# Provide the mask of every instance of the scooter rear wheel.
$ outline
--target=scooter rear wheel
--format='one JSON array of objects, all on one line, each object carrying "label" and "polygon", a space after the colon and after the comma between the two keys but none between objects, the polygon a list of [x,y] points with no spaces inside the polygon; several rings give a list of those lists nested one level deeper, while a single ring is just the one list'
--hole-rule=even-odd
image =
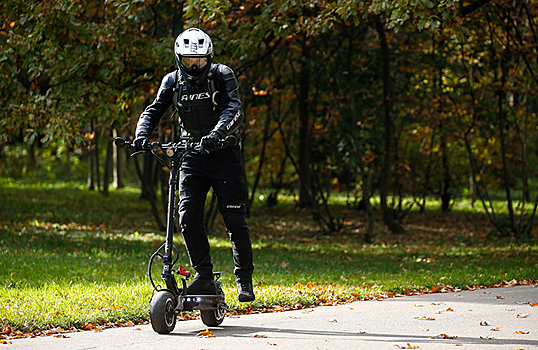
[{"label": "scooter rear wheel", "polygon": [[[225,317],[226,312],[226,308],[225,304],[219,304],[216,309],[200,310],[201,318],[203,323],[207,326],[215,327],[220,325],[223,321]],[[219,281],[215,282],[217,288],[217,292],[225,298],[224,293],[222,290],[222,283]]]},{"label": "scooter rear wheel", "polygon": [[218,326],[223,322],[225,316],[226,310],[226,308],[222,306],[218,306],[218,308],[217,309],[205,310],[200,310],[202,320],[205,325],[213,327]]},{"label": "scooter rear wheel", "polygon": [[150,304],[150,318],[152,327],[154,331],[160,334],[168,334],[175,328],[176,320],[176,313],[175,311],[176,301],[172,293],[168,291],[160,291],[152,297]]}]

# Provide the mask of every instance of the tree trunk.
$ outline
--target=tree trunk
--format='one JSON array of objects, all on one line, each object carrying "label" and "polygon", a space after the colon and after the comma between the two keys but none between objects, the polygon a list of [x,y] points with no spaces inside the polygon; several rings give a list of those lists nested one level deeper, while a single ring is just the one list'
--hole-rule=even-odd
[{"label": "tree trunk", "polygon": [[[517,238],[520,232],[516,221],[513,205],[510,182],[509,168],[507,157],[506,137],[505,132],[505,125],[506,121],[505,117],[505,113],[503,109],[503,102],[506,97],[506,94],[504,88],[506,85],[506,78],[509,73],[507,65],[510,60],[511,56],[509,47],[509,43],[506,43],[504,50],[501,54],[501,57],[499,61],[501,71],[500,74],[500,86],[497,91],[498,107],[498,120],[500,132],[501,157],[503,168],[503,183],[505,188],[508,211],[511,228],[512,238]],[[507,41],[510,37],[509,32],[507,32]],[[508,31],[509,25],[506,26]]]},{"label": "tree trunk", "polygon": [[[113,164],[114,162],[113,171],[113,184],[116,189],[124,188],[123,177],[123,168],[122,159],[118,147],[113,147]],[[113,140],[118,136],[118,132],[116,128],[112,128],[112,138]]]},{"label": "tree trunk", "polygon": [[[372,243],[375,237],[374,233],[375,215],[370,200],[371,196],[370,187],[369,174],[364,163],[364,154],[362,144],[359,140],[360,136],[359,129],[363,126],[359,126],[355,97],[352,90],[349,92],[351,111],[351,121],[350,125],[351,135],[351,144],[355,153],[355,158],[357,162],[358,168],[362,181],[362,192],[364,207],[367,213],[367,228],[364,237],[365,242]],[[351,33],[349,36],[348,63],[348,72],[352,72],[353,42]],[[348,74],[348,87],[352,89],[352,74]]]},{"label": "tree trunk", "polygon": [[403,228],[396,221],[394,210],[387,205],[387,200],[391,177],[392,153],[392,147],[394,135],[394,126],[392,118],[392,94],[390,76],[390,53],[385,33],[384,24],[381,20],[380,16],[374,16],[377,33],[379,37],[382,57],[383,75],[383,100],[384,110],[385,132],[385,147],[381,181],[380,186],[380,202],[383,215],[383,220],[391,232],[396,233],[403,233]]},{"label": "tree trunk", "polygon": [[447,152],[447,147],[445,137],[443,133],[443,125],[441,121],[440,131],[441,129],[440,146],[442,154],[443,176],[443,184],[442,189],[441,200],[442,204],[441,209],[445,212],[450,210],[450,202],[451,198],[450,194],[451,178],[450,169]]},{"label": "tree trunk", "polygon": [[[95,176],[94,178],[95,170],[95,158],[93,154],[94,150],[93,143],[95,142],[93,141],[94,137],[91,137],[89,141],[88,149],[88,153],[90,165],[90,167],[88,175],[88,189],[92,192],[95,188]],[[95,134],[93,117],[90,122],[90,135],[94,135]]]},{"label": "tree trunk", "polygon": [[94,181],[95,179],[96,190],[99,191],[101,190],[100,181],[100,174],[99,153],[99,131],[98,129],[94,131],[94,147],[95,167],[95,176]]},{"label": "tree trunk", "polygon": [[310,77],[309,54],[310,48],[307,42],[307,38],[303,38],[302,45],[302,49],[299,88],[299,97],[298,101],[299,107],[299,117],[300,121],[299,130],[299,160],[300,192],[299,205],[304,208],[309,206],[311,209],[314,205],[314,199],[312,193],[312,186],[310,162],[310,137],[309,114],[308,108],[309,104],[308,98],[310,86]]},{"label": "tree trunk", "polygon": [[[156,223],[160,231],[166,231],[166,226],[164,225],[159,213],[156,203],[155,196],[151,197],[151,195],[148,199],[150,203],[153,216],[154,216]],[[143,192],[151,192],[151,185],[146,182],[143,175],[138,162],[136,159],[134,159],[135,169],[140,180],[142,184]]]},{"label": "tree trunk", "polygon": [[145,155],[142,157],[143,161],[142,174],[142,178],[141,199],[155,200],[154,181],[153,182],[154,176],[154,157],[150,155]]},{"label": "tree trunk", "polygon": [[[259,157],[259,162],[257,172],[255,178],[255,180],[253,184],[251,193],[250,198],[247,202],[247,207],[246,209],[247,215],[250,215],[250,209],[254,201],[255,195],[260,178],[263,171],[263,167],[265,159],[265,155],[267,143],[269,139],[269,134],[271,122],[271,113],[267,113],[265,122],[264,126],[263,137],[263,141],[261,153]],[[268,107],[268,110],[270,110],[270,103],[267,103]]]},{"label": "tree trunk", "polygon": [[212,231],[214,226],[214,223],[218,213],[217,198],[216,194],[212,191],[211,194],[211,198],[209,207],[206,212],[204,216],[204,222],[206,230],[208,233]]},{"label": "tree trunk", "polygon": [[35,139],[28,147],[28,160],[27,171],[30,172],[31,172],[36,168],[37,162],[35,151],[35,149],[37,141]]},{"label": "tree trunk", "polygon": [[[517,237],[519,232],[518,232],[516,223],[515,222],[515,216],[514,212],[510,186],[510,178],[508,170],[508,166],[507,155],[505,140],[505,114],[503,110],[503,106],[504,92],[502,88],[497,91],[498,103],[498,120],[500,132],[501,156],[503,168],[502,175],[503,173],[503,182],[505,189],[508,210],[510,222],[511,223],[513,236]],[[501,83],[503,87],[505,84],[505,74],[507,73],[505,68],[505,64],[501,62],[502,68]]]},{"label": "tree trunk", "polygon": [[110,181],[113,165],[113,151],[115,147],[113,145],[113,134],[112,129],[108,132],[107,144],[105,162],[104,176],[103,183],[103,194],[108,196],[109,192],[109,187]]}]

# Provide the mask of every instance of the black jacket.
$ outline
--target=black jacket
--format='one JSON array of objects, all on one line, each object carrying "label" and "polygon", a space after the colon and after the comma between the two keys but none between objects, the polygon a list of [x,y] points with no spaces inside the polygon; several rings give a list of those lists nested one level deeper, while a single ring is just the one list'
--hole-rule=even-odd
[{"label": "black jacket", "polygon": [[[201,137],[207,135],[211,132],[216,132],[222,140],[227,136],[237,132],[244,118],[238,92],[238,83],[232,70],[227,66],[220,64],[212,64],[209,71],[207,80],[196,85],[192,85],[184,81],[179,70],[167,74],[163,79],[154,101],[148,106],[140,116],[135,133],[136,137],[145,136],[150,137],[157,126],[161,118],[174,102],[174,94],[180,94],[175,97],[178,101],[176,106],[180,117],[180,124],[195,141],[199,141]],[[215,95],[211,96],[213,92],[210,86],[213,81]]]}]

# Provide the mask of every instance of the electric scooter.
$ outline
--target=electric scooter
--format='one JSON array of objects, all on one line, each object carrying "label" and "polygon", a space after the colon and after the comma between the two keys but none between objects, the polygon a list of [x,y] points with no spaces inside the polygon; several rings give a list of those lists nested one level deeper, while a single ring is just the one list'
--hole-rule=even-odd
[{"label": "electric scooter", "polygon": [[[150,153],[166,167],[170,170],[169,181],[168,206],[165,243],[151,256],[148,266],[148,277],[156,293],[151,298],[149,311],[151,324],[154,331],[160,334],[167,334],[174,330],[178,312],[199,310],[204,324],[208,326],[218,326],[223,322],[227,307],[223,290],[219,272],[214,273],[217,295],[187,295],[187,281],[193,275],[181,266],[175,267],[179,257],[179,251],[173,242],[175,211],[175,195],[178,188],[179,170],[184,159],[190,152],[209,153],[201,147],[199,143],[195,143],[188,138],[181,138],[180,142],[164,144],[157,142],[149,143],[146,149],[132,153],[131,157],[142,153]],[[163,288],[156,284],[152,275],[152,267],[157,257],[163,260],[161,277],[167,287]],[[134,150],[135,146],[122,138],[118,137],[114,140],[116,147]],[[236,145],[238,140],[233,136],[220,141],[219,148]],[[162,153],[170,160],[170,166],[157,152]],[[181,287],[178,286],[175,275],[179,275],[181,280]]]}]

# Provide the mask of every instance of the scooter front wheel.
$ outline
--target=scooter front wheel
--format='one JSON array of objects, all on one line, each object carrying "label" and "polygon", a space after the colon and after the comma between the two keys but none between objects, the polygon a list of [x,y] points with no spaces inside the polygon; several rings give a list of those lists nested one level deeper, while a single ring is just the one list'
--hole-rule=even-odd
[{"label": "scooter front wheel", "polygon": [[176,320],[176,313],[175,311],[176,301],[172,293],[168,291],[160,291],[152,297],[150,304],[150,318],[152,327],[154,331],[160,334],[168,334],[175,328]]},{"label": "scooter front wheel", "polygon": [[226,308],[220,305],[215,309],[205,310],[200,310],[201,318],[204,324],[211,327],[219,326],[223,321],[225,316],[226,310]]}]

